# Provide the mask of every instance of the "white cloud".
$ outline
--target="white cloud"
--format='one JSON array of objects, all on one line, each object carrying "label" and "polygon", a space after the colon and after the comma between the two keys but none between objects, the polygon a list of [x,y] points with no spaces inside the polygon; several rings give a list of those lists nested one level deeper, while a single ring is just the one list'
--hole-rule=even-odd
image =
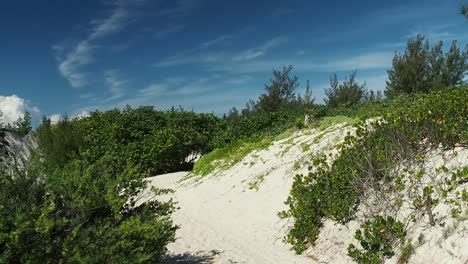
[{"label": "white cloud", "polygon": [[61,119],[61,115],[59,114],[53,114],[49,116],[48,119],[50,120],[51,124],[57,124]]},{"label": "white cloud", "polygon": [[26,111],[28,111],[32,114],[37,114],[41,111],[36,107],[30,106],[26,100],[15,95],[9,96],[0,96],[0,111],[2,114],[0,121],[6,124],[12,123],[18,119],[18,118],[23,116]]},{"label": "white cloud", "polygon": [[80,71],[80,69],[83,65],[87,65],[93,61],[92,54],[93,47],[89,43],[88,41],[81,41],[71,52],[66,55],[64,60],[60,62],[58,68],[60,73],[64,78],[68,80],[71,86],[76,87],[80,87],[84,86],[88,84],[88,75]]},{"label": "white cloud", "polygon": [[82,110],[84,111],[79,112],[79,113],[72,116],[73,119],[79,119],[83,118],[88,117],[90,116],[90,112],[88,111]]}]

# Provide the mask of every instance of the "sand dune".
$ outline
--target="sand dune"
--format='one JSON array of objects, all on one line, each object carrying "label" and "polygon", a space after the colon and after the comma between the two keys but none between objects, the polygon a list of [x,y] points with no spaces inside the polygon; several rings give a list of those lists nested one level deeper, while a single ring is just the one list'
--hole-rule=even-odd
[{"label": "sand dune", "polygon": [[[177,241],[169,245],[169,255],[165,263],[352,263],[346,252],[348,244],[354,242],[354,232],[359,226],[359,219],[350,222],[345,225],[337,224],[329,220],[325,220],[323,229],[315,246],[302,255],[296,255],[282,240],[286,233],[289,221],[280,220],[276,213],[286,208],[284,203],[289,193],[295,173],[307,173],[308,159],[317,152],[337,154],[335,146],[342,141],[345,135],[354,131],[352,127],[341,124],[329,128],[325,131],[301,131],[289,138],[275,142],[267,150],[255,151],[246,156],[244,160],[227,170],[218,172],[200,179],[196,177],[187,177],[188,173],[184,172],[156,176],[148,179],[151,185],[176,190],[172,196],[178,203],[179,210],[174,213],[174,221],[181,227],[177,232]],[[415,263],[425,263],[432,259],[439,263],[462,263],[465,256],[468,260],[467,229],[465,220],[454,229],[454,238],[437,244],[437,239],[441,238],[442,227],[417,231],[425,233],[429,242],[417,249]],[[457,158],[454,167],[468,161],[468,151],[464,150]],[[454,257],[444,251],[448,246],[453,253]],[[304,151],[304,144],[310,145],[310,150]],[[396,257],[389,261],[396,262]]]}]

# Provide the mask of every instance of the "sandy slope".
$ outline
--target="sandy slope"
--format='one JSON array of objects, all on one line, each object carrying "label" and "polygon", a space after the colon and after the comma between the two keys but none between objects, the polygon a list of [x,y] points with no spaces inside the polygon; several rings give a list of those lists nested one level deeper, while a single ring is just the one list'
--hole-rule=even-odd
[{"label": "sandy slope", "polygon": [[[166,263],[352,263],[346,252],[347,245],[354,242],[354,232],[359,226],[359,219],[343,225],[326,220],[316,245],[303,255],[295,255],[288,245],[282,242],[288,223],[278,218],[277,213],[286,208],[283,203],[287,198],[295,173],[306,173],[310,156],[317,152],[336,154],[335,145],[341,141],[348,132],[353,133],[353,128],[343,125],[336,125],[324,131],[302,131],[290,138],[275,142],[269,149],[254,152],[246,156],[244,160],[226,171],[207,176],[198,182],[195,177],[179,182],[189,173],[182,172],[148,178],[152,186],[175,189],[173,196],[180,208],[174,215],[174,222],[181,226],[177,233],[177,241],[169,245],[170,256],[166,259]],[[415,234],[424,233],[427,242],[418,248],[412,262],[417,263],[426,263],[431,260],[437,263],[465,263],[464,258],[468,259],[467,221],[463,221],[452,231],[449,239],[441,240],[444,227],[424,228],[414,225]],[[455,158],[443,160],[455,166],[466,165],[468,158],[468,151],[464,150]],[[429,162],[435,166],[440,160],[437,155]],[[305,144],[310,145],[310,150],[304,151]],[[447,208],[441,208],[442,214],[447,214]],[[395,257],[389,262],[396,262]],[[297,167],[298,160],[301,167]]]},{"label": "sandy slope", "polygon": [[[285,224],[277,217],[277,213],[286,208],[283,203],[288,196],[294,175],[299,171],[306,172],[308,168],[306,164],[312,153],[319,151],[333,152],[333,146],[342,139],[351,128],[340,125],[319,133],[303,132],[296,134],[292,139],[285,139],[274,143],[269,149],[249,154],[244,160],[227,171],[206,177],[200,183],[185,181],[178,185],[176,181],[186,173],[169,174],[151,178],[151,184],[160,187],[168,187],[176,189],[175,198],[180,208],[174,215],[175,222],[181,226],[177,233],[178,240],[169,246],[170,253],[181,256],[186,253],[199,257],[193,257],[199,260],[205,256],[206,262],[193,262],[197,263],[311,263],[311,259],[305,256],[296,256],[282,240],[285,233]],[[301,143],[312,145],[309,151],[303,151]],[[293,168],[298,160],[302,167],[295,172]],[[314,143],[316,136],[322,137]],[[181,259],[191,259],[188,255]]]}]

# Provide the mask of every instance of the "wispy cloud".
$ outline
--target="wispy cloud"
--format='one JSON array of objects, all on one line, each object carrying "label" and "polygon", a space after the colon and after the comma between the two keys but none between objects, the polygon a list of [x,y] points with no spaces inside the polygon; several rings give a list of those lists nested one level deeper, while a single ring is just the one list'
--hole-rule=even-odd
[{"label": "wispy cloud", "polygon": [[413,27],[408,35],[404,36],[405,40],[409,38],[414,37],[419,34],[424,36],[432,43],[439,42],[437,41],[442,41],[447,44],[454,40],[464,41],[468,40],[468,36],[462,33],[466,30],[464,28],[459,32],[460,29],[454,24],[440,24],[436,25],[431,25],[419,26]]},{"label": "wispy cloud", "polygon": [[185,16],[187,15],[198,6],[201,1],[189,0],[179,0],[178,2],[177,0],[175,6],[161,10],[158,14],[160,16]]},{"label": "wispy cloud", "polygon": [[110,70],[105,71],[104,75],[104,79],[107,86],[108,86],[109,92],[111,96],[105,100],[107,100],[112,101],[123,97],[126,93],[126,87],[128,83],[128,81],[122,78],[121,75],[118,70],[114,69]]},{"label": "wispy cloud", "polygon": [[187,80],[187,79],[181,77],[179,78],[169,78],[158,83],[153,83],[142,89],[137,92],[137,97],[149,97],[172,96],[183,96],[199,94],[204,93],[215,90],[219,86],[214,84],[214,80],[221,78],[219,75],[212,75],[212,76],[203,78]]},{"label": "wispy cloud", "polygon": [[391,63],[394,53],[392,52],[371,52],[367,53],[361,54],[347,58],[334,60],[324,63],[318,65],[317,64],[318,68],[322,68],[327,70],[340,71],[346,71],[356,69],[377,69],[389,67]]},{"label": "wispy cloud", "polygon": [[386,74],[371,75],[367,74],[369,75],[358,76],[358,81],[364,82],[365,80],[367,89],[376,91],[381,90],[379,91],[384,91],[386,87],[386,82],[388,79],[388,75]]},{"label": "wispy cloud", "polygon": [[301,57],[286,57],[274,59],[262,59],[257,60],[224,62],[222,64],[210,65],[207,69],[214,72],[227,72],[235,74],[247,74],[265,72],[271,72],[272,69],[280,67],[283,65],[293,65],[295,69],[300,71],[323,72],[350,71],[356,69],[364,70],[375,69],[385,69],[391,66],[391,62],[394,54],[393,52],[369,52],[367,53],[357,54],[353,56],[341,58],[331,58],[325,61],[312,62]]},{"label": "wispy cloud", "polygon": [[142,89],[138,90],[137,95],[139,97],[151,97],[160,96],[164,94],[168,91],[168,87],[170,87],[165,83],[158,83],[154,84],[151,84],[146,87]]},{"label": "wispy cloud", "polygon": [[271,15],[274,17],[278,17],[283,16],[294,14],[296,11],[295,9],[284,7],[280,8],[277,8],[273,10]]},{"label": "wispy cloud", "polygon": [[241,76],[234,78],[228,79],[224,82],[227,84],[240,85],[245,84],[254,79],[252,78],[254,77],[247,75],[241,75]]},{"label": "wispy cloud", "polygon": [[422,20],[428,18],[432,20],[438,17],[444,16],[445,14],[453,12],[453,10],[450,10],[449,5],[442,5],[438,4],[432,5],[423,5],[419,3],[409,3],[400,5],[396,5],[393,7],[387,7],[376,11],[369,14],[365,19],[375,24],[382,25],[401,23],[412,21]]},{"label": "wispy cloud", "polygon": [[169,25],[169,26],[161,30],[156,32],[155,34],[156,38],[160,39],[165,37],[168,35],[175,33],[177,33],[183,30],[186,26],[184,25]]},{"label": "wispy cloud", "polygon": [[248,49],[242,52],[233,58],[234,61],[245,61],[254,59],[263,55],[267,53],[268,51],[285,43],[289,40],[285,37],[277,37],[272,39],[271,39],[266,42],[260,46],[255,48]]},{"label": "wispy cloud", "polygon": [[170,67],[190,64],[211,63],[217,62],[225,59],[225,54],[222,52],[204,52],[206,53],[185,54],[185,53],[164,59],[159,62],[153,64],[153,66],[160,67]]},{"label": "wispy cloud", "polygon": [[84,39],[80,41],[67,53],[63,54],[65,48],[60,45],[54,45],[53,49],[56,53],[56,58],[59,63],[58,68],[61,75],[68,80],[71,86],[76,87],[81,87],[87,85],[89,82],[89,74],[83,71],[83,67],[93,62],[94,61],[93,52],[97,46],[96,42],[103,38],[116,33],[123,29],[129,22],[131,17],[128,8],[131,4],[140,4],[143,2],[135,0],[133,1],[116,1],[114,7],[110,14],[107,18],[100,20],[95,20],[91,21],[92,26],[91,33]]},{"label": "wispy cloud", "polygon": [[208,48],[219,44],[226,41],[234,38],[234,36],[229,34],[225,34],[216,38],[205,42],[201,44],[200,45],[201,48]]}]

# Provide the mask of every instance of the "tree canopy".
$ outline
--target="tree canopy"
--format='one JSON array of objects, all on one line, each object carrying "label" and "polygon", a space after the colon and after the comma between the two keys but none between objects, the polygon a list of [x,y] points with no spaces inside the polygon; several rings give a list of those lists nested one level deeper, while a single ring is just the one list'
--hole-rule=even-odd
[{"label": "tree canopy", "polygon": [[392,62],[392,67],[388,72],[389,77],[385,94],[388,98],[392,98],[401,94],[405,94],[438,90],[447,87],[460,87],[464,82],[464,77],[468,67],[468,45],[461,52],[457,45],[457,41],[453,41],[449,50],[444,53],[442,40],[431,48],[428,41],[421,34],[413,38],[409,39],[407,45],[405,52],[402,54],[396,53]]}]

